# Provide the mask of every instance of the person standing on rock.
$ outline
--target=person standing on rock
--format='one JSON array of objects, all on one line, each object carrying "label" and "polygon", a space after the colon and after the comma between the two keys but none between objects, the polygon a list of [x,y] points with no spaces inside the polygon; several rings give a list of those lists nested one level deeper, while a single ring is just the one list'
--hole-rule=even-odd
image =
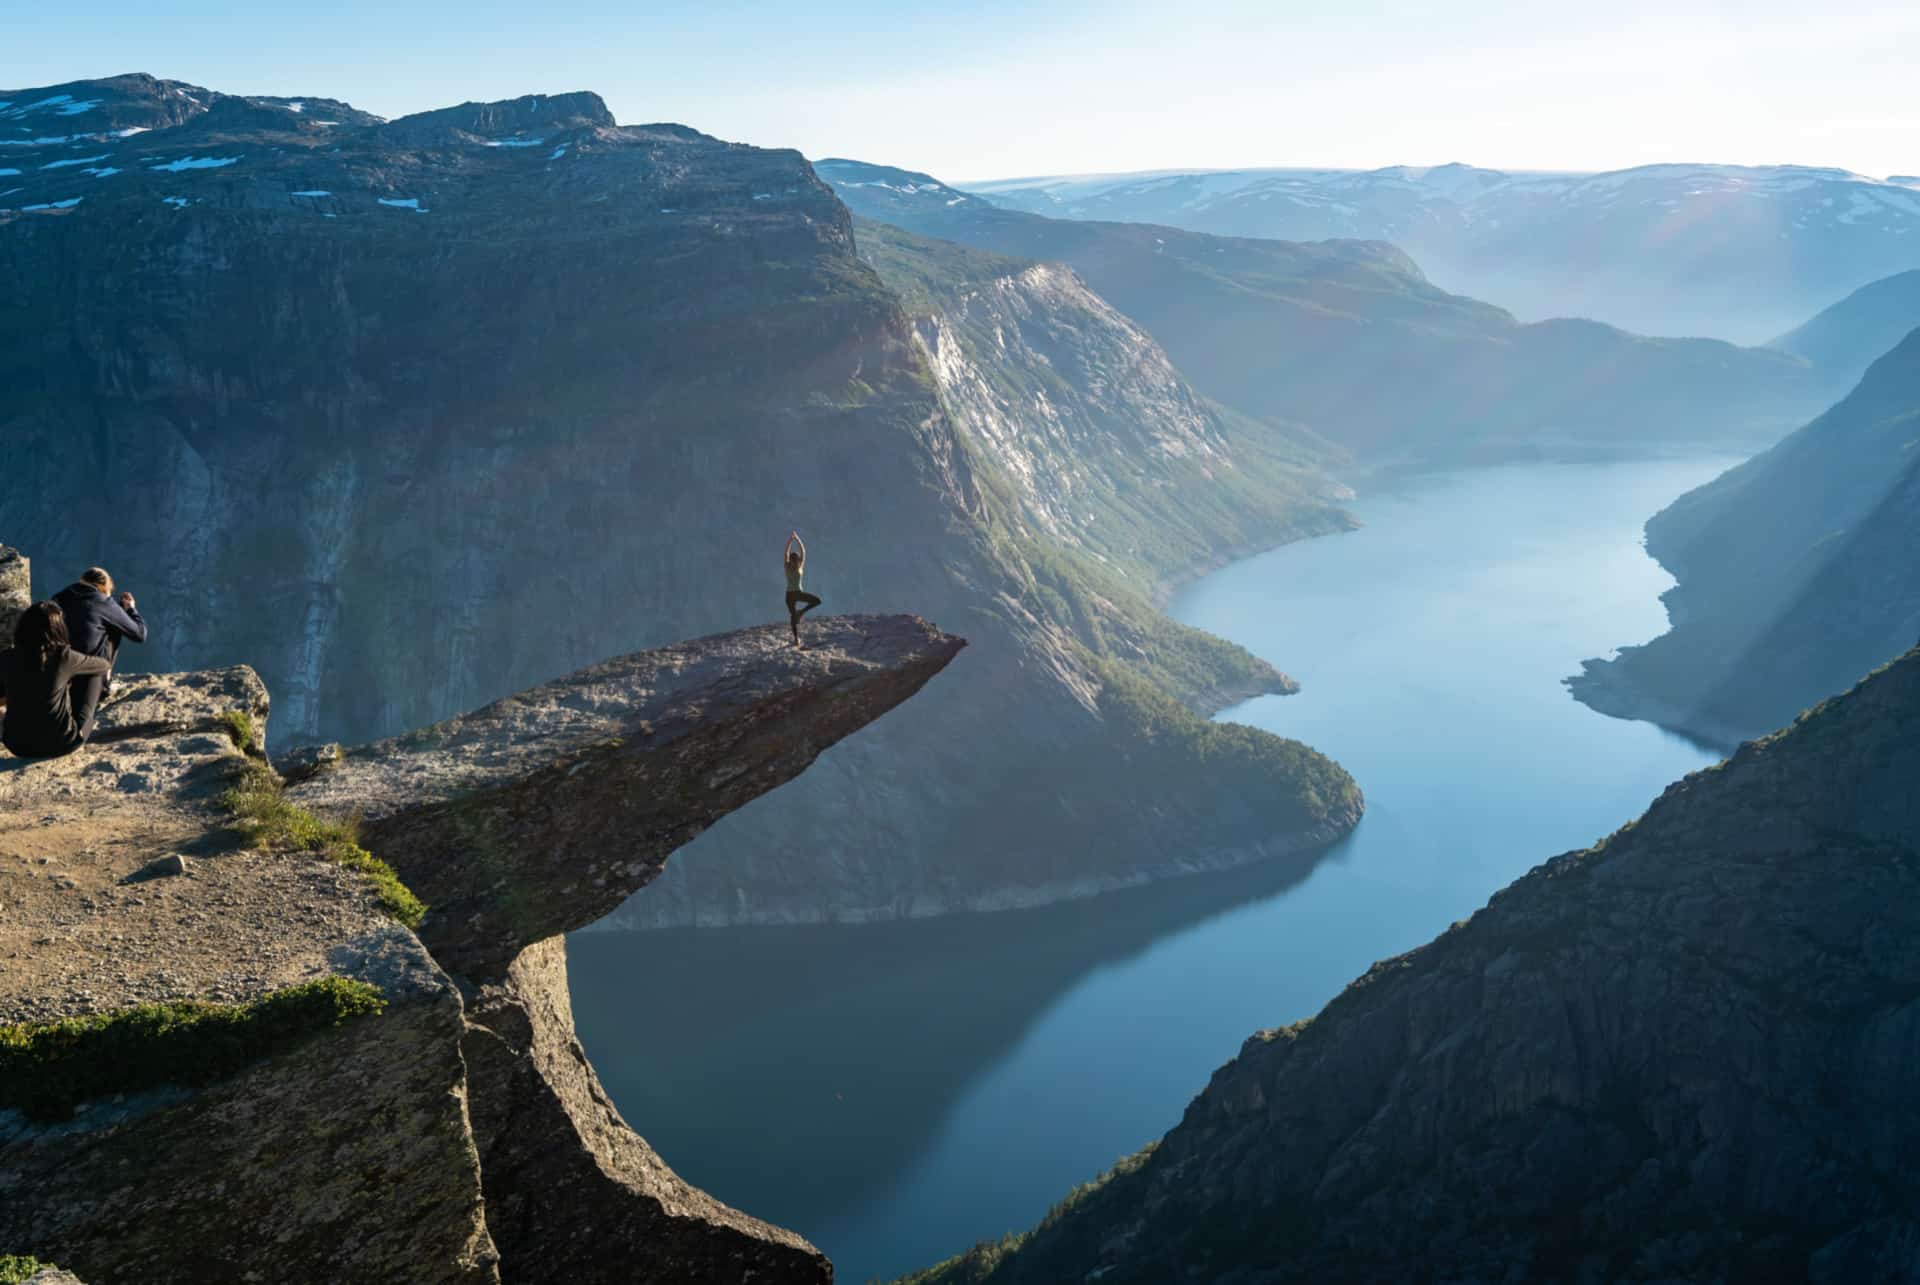
[{"label": "person standing on rock", "polygon": [[802,617],[809,611],[821,605],[821,598],[803,590],[803,577],[806,553],[804,544],[796,531],[791,533],[783,553],[787,587],[785,601],[789,615],[793,647],[802,647],[799,628]]},{"label": "person standing on rock", "polygon": [[72,696],[80,680],[105,677],[112,667],[107,660],[73,651],[63,611],[54,601],[41,601],[30,606],[16,624],[13,647],[0,652],[0,706],[5,708],[0,724],[0,740],[12,754],[24,758],[49,758],[67,755],[83,745],[94,728],[91,710],[85,719],[77,719]]},{"label": "person standing on rock", "polygon": [[75,720],[88,725],[111,684],[111,671],[122,641],[145,642],[149,632],[131,593],[122,592],[115,599],[113,578],[101,567],[89,567],[79,580],[53,597],[64,614],[73,650],[108,661],[109,673],[103,676],[82,678],[76,683],[73,699]]}]

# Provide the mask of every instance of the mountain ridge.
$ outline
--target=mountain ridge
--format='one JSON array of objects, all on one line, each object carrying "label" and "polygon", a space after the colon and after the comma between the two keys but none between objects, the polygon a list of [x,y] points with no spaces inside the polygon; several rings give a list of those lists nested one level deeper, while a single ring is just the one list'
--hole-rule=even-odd
[{"label": "mountain ridge", "polygon": [[1210,235],[1150,224],[1063,220],[997,207],[921,173],[847,161],[820,161],[813,168],[858,215],[928,236],[1019,257],[1059,261],[1162,345],[1187,378],[1209,398],[1269,424],[1303,426],[1348,452],[1364,467],[1441,467],[1506,459],[1699,447],[1756,449],[1831,403],[1837,381],[1794,355],[1706,340],[1649,339],[1579,318],[1520,324],[1506,310],[1435,287],[1406,252],[1385,242],[1341,240],[1304,243]]},{"label": "mountain ridge", "polygon": [[991,180],[969,186],[998,204],[1042,214],[1166,223],[1196,231],[1305,240],[1334,236],[1380,237],[1399,244],[1464,293],[1508,303],[1529,319],[1585,314],[1654,335],[1714,335],[1747,343],[1762,343],[1847,291],[1916,263],[1912,238],[1920,233],[1920,184],[1905,175],[1878,179],[1827,166],[1747,166],[1704,163],[1656,163],[1603,172],[1486,170],[1464,165],[1375,169],[1240,169]]}]

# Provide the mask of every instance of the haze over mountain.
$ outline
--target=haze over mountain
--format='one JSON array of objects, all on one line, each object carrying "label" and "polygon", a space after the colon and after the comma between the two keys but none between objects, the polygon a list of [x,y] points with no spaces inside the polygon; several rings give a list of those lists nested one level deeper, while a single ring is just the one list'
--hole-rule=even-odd
[{"label": "haze over mountain", "polygon": [[1920,772],[1920,649],[1914,649],[1791,727],[1671,786],[1640,819],[1592,848],[1550,859],[1429,944],[1374,966],[1310,1020],[1256,1034],[1212,1079],[1166,1138],[1065,1199],[1037,1229],[911,1278],[923,1283],[1396,1282],[1413,1280],[1898,1282],[1920,1272],[1920,1227],[1911,1188],[1912,1158],[1920,1148],[1920,1106],[1908,1089],[1912,1050],[1919,1046],[1920,816],[1911,784]]},{"label": "haze over mountain", "polygon": [[451,714],[611,653],[784,617],[778,553],[790,527],[803,530],[825,612],[910,608],[967,633],[969,680],[827,758],[773,808],[744,808],[646,899],[652,923],[890,917],[1045,901],[1191,868],[1283,855],[1302,861],[1358,818],[1360,792],[1336,765],[1292,741],[1203,722],[1188,711],[1292,684],[1241,649],[1165,620],[1150,603],[1158,582],[1238,547],[1346,526],[1303,451],[1280,468],[1199,402],[1150,343],[1066,279],[1037,281],[1019,305],[1077,309],[1086,372],[1040,383],[1018,359],[971,375],[1025,387],[994,419],[956,414],[901,302],[858,255],[850,215],[796,153],[727,144],[680,125],[619,127],[592,93],[465,105],[387,122],[322,99],[241,98],[139,76],[0,94],[37,140],[5,148],[22,191],[0,215],[0,288],[15,304],[0,321],[1,530],[38,551],[43,576],[102,562],[139,595],[154,637],[126,660],[160,669],[248,661],[271,683],[282,742],[370,738]]},{"label": "haze over mountain", "polygon": [[[1920,637],[1920,352],[1919,328],[1874,364],[1850,396],[1778,445],[1679,499],[1647,523],[1647,548],[1679,581],[1664,597],[1674,624],[1669,632],[1642,646],[1623,647],[1615,659],[1587,661],[1583,674],[1569,681],[1576,696],[1605,713],[1655,720],[1725,747],[1757,735],[1847,685],[1851,676],[1879,663]],[[1835,331],[1818,320],[1802,332],[1812,340]]]},{"label": "haze over mountain", "polygon": [[1585,453],[1706,446],[1756,450],[1830,403],[1848,383],[1789,354],[1707,340],[1650,340],[1586,320],[1521,324],[1499,308],[1438,289],[1404,252],[1380,241],[1287,242],[1196,233],[1147,224],[1049,218],[999,207],[922,174],[852,161],[822,160],[814,168],[856,213],[919,233],[1001,253],[1061,262],[1155,338],[1202,393],[1275,426],[1303,426],[1368,462],[1454,463],[1559,452]]},{"label": "haze over mountain", "polygon": [[1820,368],[1857,379],[1875,361],[1898,345],[1901,339],[1920,326],[1920,268],[1869,283],[1791,331],[1774,339],[1769,346],[1799,355]]},{"label": "haze over mountain", "polygon": [[1583,316],[1653,336],[1702,335],[1760,344],[1862,284],[1920,264],[1920,177],[1873,178],[1834,168],[1664,163],[1604,173],[1515,173],[1449,164],[1372,170],[1258,169],[1022,178],[970,183],[966,189],[1008,208],[1066,218],[1158,223],[1206,233],[1309,241],[1337,237],[1387,240],[1413,256],[1437,283],[1512,310],[1525,320]]}]

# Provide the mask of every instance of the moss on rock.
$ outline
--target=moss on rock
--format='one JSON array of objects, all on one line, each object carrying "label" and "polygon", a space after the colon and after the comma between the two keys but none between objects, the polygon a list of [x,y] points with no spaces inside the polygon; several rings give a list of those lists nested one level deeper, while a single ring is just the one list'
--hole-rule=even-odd
[{"label": "moss on rock", "polygon": [[39,1119],[67,1119],[78,1104],[90,1098],[171,1084],[198,1085],[219,1079],[322,1031],[386,1009],[380,989],[362,981],[328,978],[285,988],[246,1005],[224,1005],[198,1001],[176,1001],[141,1005],[106,1014],[0,1026],[0,1107],[13,1107]]}]

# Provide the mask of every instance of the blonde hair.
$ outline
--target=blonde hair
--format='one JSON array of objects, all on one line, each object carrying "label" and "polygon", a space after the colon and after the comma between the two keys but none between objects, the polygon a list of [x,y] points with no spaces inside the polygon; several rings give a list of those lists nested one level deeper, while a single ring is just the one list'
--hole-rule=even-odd
[{"label": "blonde hair", "polygon": [[109,573],[102,568],[96,566],[87,568],[81,575],[81,580],[96,587],[104,594],[111,595],[113,591],[114,583]]}]

